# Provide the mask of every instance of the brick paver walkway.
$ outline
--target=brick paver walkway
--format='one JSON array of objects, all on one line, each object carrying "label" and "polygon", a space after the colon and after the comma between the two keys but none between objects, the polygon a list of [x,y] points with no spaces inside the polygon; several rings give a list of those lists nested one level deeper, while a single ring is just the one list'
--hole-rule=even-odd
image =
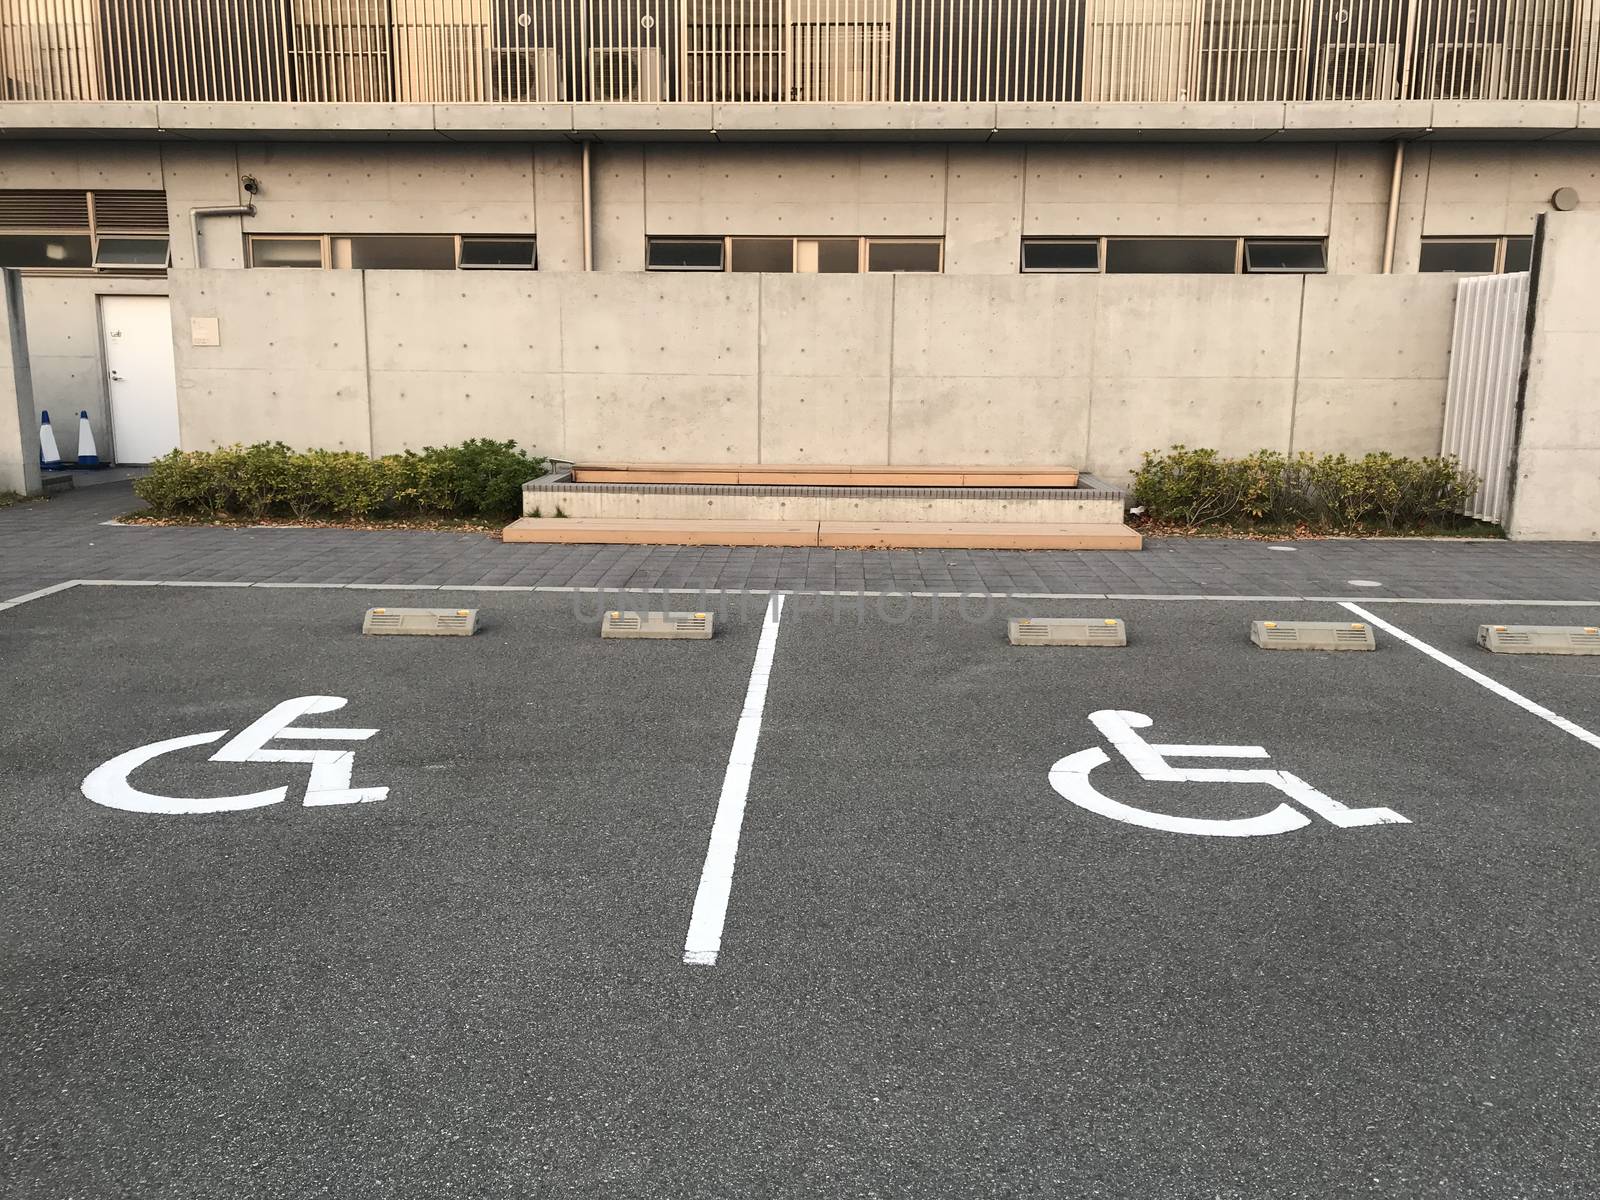
[{"label": "brick paver walkway", "polygon": [[[1600,601],[1600,545],[1413,540],[1299,542],[1285,551],[1266,543],[1205,539],[1153,539],[1142,553],[962,551],[841,551],[817,549],[509,545],[479,534],[396,531],[118,527],[101,524],[138,506],[126,482],[81,489],[44,502],[0,510],[0,600],[70,579],[109,579],[559,587],[820,591],[1306,596],[1375,596]],[[1357,587],[1350,580],[1378,581],[1379,587]]]}]

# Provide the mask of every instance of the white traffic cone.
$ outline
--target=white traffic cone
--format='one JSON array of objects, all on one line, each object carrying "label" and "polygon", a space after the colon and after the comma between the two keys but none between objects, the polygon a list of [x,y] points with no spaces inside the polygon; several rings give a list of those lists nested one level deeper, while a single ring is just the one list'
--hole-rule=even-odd
[{"label": "white traffic cone", "polygon": [[96,445],[86,410],[80,410],[77,464],[78,468],[97,469],[103,465],[98,458]]},{"label": "white traffic cone", "polygon": [[64,469],[50,421],[48,410],[41,413],[40,444],[40,470],[55,471]]}]

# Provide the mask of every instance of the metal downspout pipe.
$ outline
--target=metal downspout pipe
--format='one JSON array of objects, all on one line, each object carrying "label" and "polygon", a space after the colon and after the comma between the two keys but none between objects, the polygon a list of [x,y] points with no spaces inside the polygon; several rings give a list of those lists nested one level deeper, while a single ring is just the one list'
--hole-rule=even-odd
[{"label": "metal downspout pipe", "polygon": [[203,266],[200,233],[200,222],[202,218],[229,216],[254,217],[256,213],[256,206],[251,203],[246,205],[207,207],[198,207],[190,209],[190,220],[194,265],[197,269]]},{"label": "metal downspout pipe", "polygon": [[593,238],[592,213],[591,142],[586,140],[582,144],[581,169],[582,243],[582,269],[586,272],[592,271],[592,252]]},{"label": "metal downspout pipe", "polygon": [[1405,145],[1404,141],[1396,141],[1395,146],[1383,252],[1382,273],[1392,274],[1396,241],[1398,213],[1404,164]]}]

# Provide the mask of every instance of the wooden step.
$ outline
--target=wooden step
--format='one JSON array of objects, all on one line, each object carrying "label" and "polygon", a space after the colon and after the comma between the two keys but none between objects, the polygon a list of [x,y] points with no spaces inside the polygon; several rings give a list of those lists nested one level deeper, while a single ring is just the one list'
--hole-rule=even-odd
[{"label": "wooden step", "polygon": [[1039,549],[1140,551],[1143,536],[1125,525],[1109,523],[867,522],[821,522],[817,544],[824,547],[859,549],[882,548],[969,548],[1034,550]]},{"label": "wooden step", "polygon": [[503,530],[503,541],[527,543],[560,543],[824,547],[835,548],[920,548],[1056,549],[1136,551],[1142,548],[1142,536],[1124,525],[1109,523],[1065,523],[795,522],[752,520],[549,518],[522,518]]},{"label": "wooden step", "polygon": [[590,518],[544,518],[524,517],[512,523],[502,533],[503,542],[560,543],[816,547],[819,523],[810,521]]},{"label": "wooden step", "polygon": [[592,463],[574,465],[574,483],[639,483],[915,487],[1036,487],[1069,488],[1078,486],[1078,470],[1043,466],[888,466],[779,464],[668,464]]}]

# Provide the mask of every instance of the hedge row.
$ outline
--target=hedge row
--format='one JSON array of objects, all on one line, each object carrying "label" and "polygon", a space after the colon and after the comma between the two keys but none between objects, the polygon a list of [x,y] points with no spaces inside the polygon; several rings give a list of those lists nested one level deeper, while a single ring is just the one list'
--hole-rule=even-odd
[{"label": "hedge row", "polygon": [[508,519],[521,514],[521,485],[547,471],[548,460],[520,452],[514,443],[475,438],[456,447],[432,448],[374,459],[358,453],[320,450],[299,453],[279,442],[221,448],[214,451],[174,452],[154,462],[150,474],[135,482],[135,491],[157,516],[239,517],[259,520],[267,517],[362,519],[377,517],[442,517]]},{"label": "hedge row", "polygon": [[1479,480],[1452,458],[1406,458],[1378,452],[1356,460],[1343,455],[1284,454],[1265,450],[1240,458],[1224,458],[1212,449],[1192,450],[1178,444],[1165,453],[1147,452],[1135,476],[1132,497],[1151,519],[1182,526],[1229,525],[1306,526],[1326,532],[1398,531],[1459,526],[1467,522],[1459,511],[1479,488]]}]

